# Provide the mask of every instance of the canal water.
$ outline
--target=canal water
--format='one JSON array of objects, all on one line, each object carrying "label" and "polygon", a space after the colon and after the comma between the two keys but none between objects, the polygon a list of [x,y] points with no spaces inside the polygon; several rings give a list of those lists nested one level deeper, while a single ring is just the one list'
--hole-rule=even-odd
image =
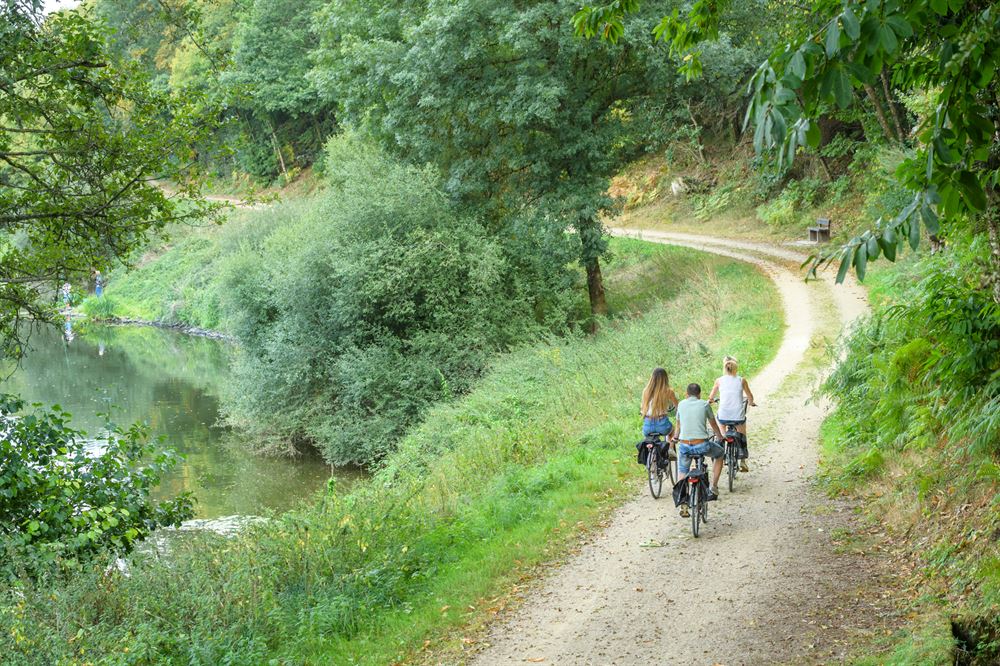
[{"label": "canal water", "polygon": [[[188,490],[196,497],[196,518],[209,519],[234,515],[255,515],[292,508],[322,488],[331,475],[331,468],[316,456],[287,459],[262,458],[248,453],[239,436],[219,423],[219,392],[226,379],[231,346],[227,343],[149,327],[108,327],[77,324],[69,335],[55,328],[41,328],[31,335],[28,352],[19,367],[0,384],[0,393],[17,393],[29,403],[57,404],[72,414],[72,426],[96,438],[104,431],[107,413],[114,423],[126,426],[138,421],[149,423],[153,437],[165,436],[165,445],[186,457],[166,476],[156,494],[163,498]],[[351,476],[344,474],[340,482],[350,482]]]}]

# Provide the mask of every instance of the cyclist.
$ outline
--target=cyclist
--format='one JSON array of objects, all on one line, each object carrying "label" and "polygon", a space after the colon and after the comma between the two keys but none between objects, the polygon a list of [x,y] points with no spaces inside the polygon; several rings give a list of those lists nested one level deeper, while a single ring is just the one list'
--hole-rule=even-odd
[{"label": "cyclist", "polygon": [[668,373],[662,368],[655,368],[642,394],[641,407],[641,412],[643,416],[643,426],[642,433],[644,437],[655,433],[669,435],[673,428],[669,418],[669,413],[675,409],[678,403],[675,393],[670,386]]},{"label": "cyclist", "polygon": [[[678,454],[678,480],[684,479],[689,471],[691,455],[705,455],[714,459],[713,471],[708,500],[718,499],[718,483],[723,467],[724,450],[719,442],[722,438],[721,431],[708,402],[701,399],[701,388],[699,384],[693,383],[687,386],[687,397],[677,405],[677,437],[675,441],[679,441]],[[688,505],[681,505],[679,514],[683,517],[689,517]],[[711,427],[718,439],[710,439],[707,425]]]},{"label": "cyclist", "polygon": [[[746,415],[743,406],[744,395],[750,406],[756,406],[753,395],[745,378],[738,375],[738,363],[735,358],[727,355],[724,359],[723,369],[725,373],[716,380],[709,397],[710,404],[718,394],[719,398],[718,421],[722,426],[733,425],[742,436],[746,446]],[[745,458],[740,460],[740,472],[749,472]]]},{"label": "cyclist", "polygon": [[[678,403],[676,396],[669,383],[669,374],[662,368],[655,368],[643,392],[640,408],[643,416],[643,424],[642,433],[644,438],[654,434],[664,435],[664,439],[668,438],[673,429],[668,414],[675,409]],[[669,457],[669,450],[661,453],[665,458]]]}]

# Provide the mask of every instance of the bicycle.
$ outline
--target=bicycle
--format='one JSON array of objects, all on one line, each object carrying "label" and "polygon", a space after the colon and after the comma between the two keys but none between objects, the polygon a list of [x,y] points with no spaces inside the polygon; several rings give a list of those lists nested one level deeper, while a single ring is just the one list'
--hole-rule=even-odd
[{"label": "bicycle", "polygon": [[[668,476],[670,480],[670,487],[672,487],[675,481],[674,463],[670,460],[668,443],[664,439],[664,435],[657,433],[653,433],[644,440],[647,452],[646,459],[646,466],[650,491],[654,499],[658,499],[661,495],[664,476]],[[667,449],[663,455],[666,463],[666,471],[661,463],[660,456],[661,445]]]},{"label": "bicycle", "polygon": [[[727,470],[728,484],[728,488],[729,492],[733,492],[734,482],[739,470],[740,460],[745,457],[744,451],[746,447],[745,435],[737,431],[736,425],[726,424],[723,440],[725,465]],[[745,419],[748,404],[748,400],[744,398],[742,406],[742,413]],[[712,401],[717,404],[718,399]]]},{"label": "bicycle", "polygon": [[695,538],[699,538],[700,523],[708,523],[707,517],[710,486],[708,471],[704,464],[705,454],[700,455],[689,455],[690,466],[687,478],[689,484],[688,489],[688,501],[689,511],[692,522],[692,531]]}]

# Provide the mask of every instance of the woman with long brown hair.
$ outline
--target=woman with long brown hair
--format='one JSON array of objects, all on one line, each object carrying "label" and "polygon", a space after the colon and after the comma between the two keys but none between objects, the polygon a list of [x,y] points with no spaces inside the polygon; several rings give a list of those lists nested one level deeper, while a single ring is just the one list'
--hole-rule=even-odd
[{"label": "woman with long brown hair", "polygon": [[655,368],[642,394],[641,407],[641,412],[643,416],[643,437],[655,433],[667,435],[674,429],[669,417],[669,413],[675,410],[678,402],[675,394],[670,386],[668,373],[662,368]]}]

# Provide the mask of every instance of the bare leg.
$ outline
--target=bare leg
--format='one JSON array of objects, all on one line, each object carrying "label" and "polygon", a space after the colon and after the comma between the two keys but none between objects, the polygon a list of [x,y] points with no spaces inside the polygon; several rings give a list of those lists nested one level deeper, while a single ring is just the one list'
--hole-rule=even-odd
[{"label": "bare leg", "polygon": [[713,460],[713,473],[712,488],[717,490],[720,477],[723,469],[724,459],[722,458],[718,458]]},{"label": "bare leg", "polygon": [[[746,435],[746,424],[745,422],[736,426],[736,430],[743,435],[744,441],[748,446],[748,441]],[[740,459],[740,472],[748,472],[749,470],[746,459]]]}]

